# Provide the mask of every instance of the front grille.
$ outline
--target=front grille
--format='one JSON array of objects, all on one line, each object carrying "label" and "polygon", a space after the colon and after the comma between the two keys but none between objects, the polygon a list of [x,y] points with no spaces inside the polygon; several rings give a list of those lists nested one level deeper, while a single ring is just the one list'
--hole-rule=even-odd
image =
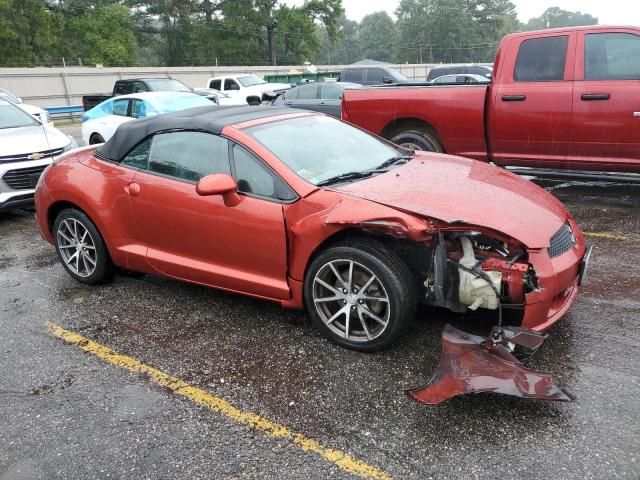
[{"label": "front grille", "polygon": [[3,175],[2,180],[11,188],[15,190],[27,190],[34,189],[38,179],[47,166],[47,165],[40,166],[20,169],[10,170]]},{"label": "front grille", "polygon": [[550,242],[550,246],[548,250],[550,258],[555,258],[570,250],[575,244],[576,240],[569,224],[565,223],[551,238]]},{"label": "front grille", "polygon": [[[13,155],[7,156],[0,156],[0,163],[6,163],[37,160],[54,157],[63,153],[64,148],[59,148],[55,149],[47,150],[44,151]],[[33,158],[33,154],[34,155],[40,158]],[[42,157],[39,156],[42,155]]]}]

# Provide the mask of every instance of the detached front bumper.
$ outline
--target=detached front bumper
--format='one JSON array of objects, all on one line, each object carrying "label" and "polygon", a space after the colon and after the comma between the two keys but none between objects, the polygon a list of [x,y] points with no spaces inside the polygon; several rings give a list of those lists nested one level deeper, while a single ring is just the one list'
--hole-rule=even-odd
[{"label": "detached front bumper", "polygon": [[546,331],[562,317],[568,310],[577,296],[580,286],[580,277],[584,268],[582,264],[587,252],[585,240],[578,227],[574,223],[570,222],[576,241],[574,246],[568,251],[554,258],[550,257],[547,249],[529,250],[529,262],[533,267],[537,275],[538,288],[530,293],[525,294],[525,308],[522,326],[540,332]]}]

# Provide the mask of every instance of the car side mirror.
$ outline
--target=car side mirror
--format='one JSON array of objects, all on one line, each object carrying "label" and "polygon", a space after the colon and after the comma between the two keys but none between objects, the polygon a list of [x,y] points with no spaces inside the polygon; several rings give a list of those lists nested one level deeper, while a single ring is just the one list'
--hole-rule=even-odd
[{"label": "car side mirror", "polygon": [[237,193],[237,183],[229,174],[212,174],[201,178],[196,185],[196,192],[201,196],[207,196],[222,195],[226,206],[234,206],[238,204],[240,200],[240,198]]},{"label": "car side mirror", "polygon": [[230,84],[228,90],[240,90],[240,87],[236,84]]},{"label": "car side mirror", "polygon": [[383,84],[390,84],[394,83],[394,79],[393,78],[389,76],[385,76],[384,78],[383,76]]}]

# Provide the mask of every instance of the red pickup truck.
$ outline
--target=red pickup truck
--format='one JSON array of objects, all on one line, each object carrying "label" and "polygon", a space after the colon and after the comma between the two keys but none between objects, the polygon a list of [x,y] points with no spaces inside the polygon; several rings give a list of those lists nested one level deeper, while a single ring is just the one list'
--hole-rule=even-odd
[{"label": "red pickup truck", "polygon": [[496,56],[492,81],[489,85],[411,85],[385,86],[345,91],[342,106],[343,119],[408,148],[437,151],[493,162],[499,165],[640,173],[640,27],[601,27],[595,26],[558,29],[510,34],[502,39]]}]

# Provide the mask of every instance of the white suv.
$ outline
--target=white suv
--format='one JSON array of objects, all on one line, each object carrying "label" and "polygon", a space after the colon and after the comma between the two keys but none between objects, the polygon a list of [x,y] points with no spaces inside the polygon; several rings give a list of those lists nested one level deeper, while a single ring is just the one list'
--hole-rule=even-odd
[{"label": "white suv", "polygon": [[0,100],[0,211],[13,209],[33,204],[33,196],[38,179],[46,167],[51,164],[56,157],[65,152],[77,147],[75,140],[71,137],[64,134],[48,123],[43,124],[20,108],[5,100]]}]

